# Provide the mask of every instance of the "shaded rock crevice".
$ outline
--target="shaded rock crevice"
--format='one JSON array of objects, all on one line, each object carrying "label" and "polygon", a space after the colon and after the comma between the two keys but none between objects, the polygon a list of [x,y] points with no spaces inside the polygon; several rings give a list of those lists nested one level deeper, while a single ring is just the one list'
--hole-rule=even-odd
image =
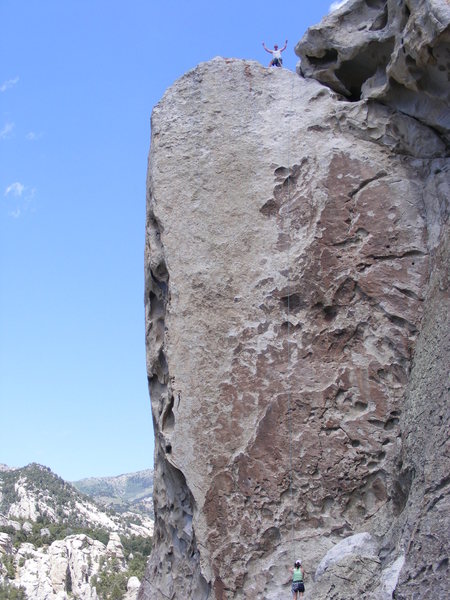
[{"label": "shaded rock crevice", "polygon": [[155,488],[154,505],[155,521],[154,542],[167,558],[162,562],[154,552],[150,559],[146,576],[139,594],[139,600],[170,598],[176,598],[180,589],[185,590],[186,596],[206,600],[209,596],[209,586],[200,572],[196,538],[192,523],[195,506],[195,501],[183,474],[171,461],[172,446],[171,435],[175,427],[175,410],[181,399],[174,387],[174,378],[170,376],[169,365],[167,358],[167,332],[166,319],[170,301],[169,274],[163,242],[164,228],[154,212],[158,206],[149,183],[149,209],[147,214],[146,245],[146,270],[145,291],[146,335],[149,351],[147,355],[147,368],[155,437],[155,461],[154,484]]},{"label": "shaded rock crevice", "polygon": [[195,532],[192,525],[193,516],[195,508],[195,502],[184,477],[180,470],[163,457],[164,453],[160,451],[157,457],[158,470],[155,474],[155,486],[157,482],[159,492],[155,501],[155,523],[154,542],[158,548],[158,553],[153,552],[148,563],[146,575],[138,596],[139,600],[159,600],[165,598],[178,598],[181,590],[185,596],[205,600],[210,597],[210,587],[201,573],[199,554]]}]

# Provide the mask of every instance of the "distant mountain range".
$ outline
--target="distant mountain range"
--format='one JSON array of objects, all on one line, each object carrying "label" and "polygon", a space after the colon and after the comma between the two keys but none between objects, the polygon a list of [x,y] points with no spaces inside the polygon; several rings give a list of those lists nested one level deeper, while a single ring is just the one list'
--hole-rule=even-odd
[{"label": "distant mountain range", "polygon": [[153,471],[149,469],[138,472],[111,477],[94,477],[82,479],[71,483],[80,491],[90,496],[97,502],[107,507],[111,507],[119,512],[130,511],[135,511],[148,516],[153,516]]},{"label": "distant mountain range", "polygon": [[87,479],[73,484],[66,482],[44,466],[34,463],[22,468],[11,468],[0,464],[0,598],[14,598],[38,600],[68,600],[75,597],[81,600],[111,600],[116,599],[135,600],[151,546],[151,537],[153,532],[152,507],[152,471],[145,471],[116,477]]}]

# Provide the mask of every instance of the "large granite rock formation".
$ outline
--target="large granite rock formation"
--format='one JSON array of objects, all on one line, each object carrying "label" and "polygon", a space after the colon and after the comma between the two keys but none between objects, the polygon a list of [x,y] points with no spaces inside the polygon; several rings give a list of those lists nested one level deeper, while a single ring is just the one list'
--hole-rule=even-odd
[{"label": "large granite rock formation", "polygon": [[412,598],[417,585],[429,597],[444,598],[448,563],[448,536],[443,517],[448,506],[445,445],[445,362],[448,358],[448,293],[445,270],[448,164],[442,132],[389,106],[365,99],[354,103],[320,83],[284,70],[268,70],[253,62],[219,59],[198,66],[175,83],[153,111],[149,167],[146,260],[146,313],[149,381],[156,438],[154,484],[155,544],[139,599],[188,598],[196,600],[254,598],[273,600],[289,592],[289,566],[300,554],[308,577],[306,598],[392,598]]},{"label": "large granite rock formation", "polygon": [[[68,600],[74,597],[80,600],[102,600],[102,593],[97,593],[95,578],[112,571],[124,572],[123,548],[117,535],[112,534],[108,546],[85,535],[72,535],[54,542],[48,546],[38,548],[30,543],[24,543],[15,551],[8,535],[3,533],[0,537],[0,592],[4,592],[2,597],[12,598],[17,596],[5,594],[7,589],[21,589],[29,600]],[[135,600],[138,594],[135,577],[130,577],[126,600]]]},{"label": "large granite rock formation", "polygon": [[[111,587],[110,591],[116,598],[122,589],[124,600],[136,600],[139,584],[136,574],[136,565],[145,559],[143,554],[153,530],[153,522],[145,516],[128,511],[122,514],[104,510],[87,497],[42,465],[32,464],[19,469],[2,469],[0,473],[0,508],[5,514],[0,514],[0,598],[10,598],[25,597],[31,600],[67,600],[73,597],[83,600],[105,600],[105,588]],[[127,543],[129,539],[133,546],[134,560]],[[125,549],[121,540],[126,541]]]}]

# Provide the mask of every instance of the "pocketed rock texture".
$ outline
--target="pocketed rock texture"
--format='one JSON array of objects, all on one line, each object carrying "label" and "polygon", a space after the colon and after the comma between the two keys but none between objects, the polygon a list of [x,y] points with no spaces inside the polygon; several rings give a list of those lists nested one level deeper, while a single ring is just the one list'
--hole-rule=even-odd
[{"label": "pocketed rock texture", "polygon": [[318,25],[309,29],[303,39],[297,44],[296,52],[301,58],[299,69],[304,76],[313,77],[352,100],[367,99],[376,99],[420,120],[439,131],[447,140],[450,126],[450,89],[449,82],[450,60],[450,3],[445,0],[349,0],[339,9],[333,12]]},{"label": "pocketed rock texture", "polygon": [[[441,135],[415,119],[373,102],[349,102],[318,82],[281,69],[267,69],[248,61],[215,59],[187,73],[171,87],[153,111],[151,152],[149,161],[146,260],[146,324],[148,372],[156,439],[154,480],[155,544],[139,599],[277,599],[289,593],[289,567],[300,554],[307,574],[307,598],[390,598],[399,581],[404,598],[413,598],[412,588],[424,563],[428,571],[430,593],[445,589],[447,538],[442,519],[448,481],[434,479],[445,470],[430,453],[443,452],[444,366],[434,367],[433,354],[446,351],[440,335],[447,297],[442,254],[448,190],[448,165]],[[433,441],[426,441],[431,426],[425,389],[433,403]],[[423,549],[428,535],[434,535],[432,556],[424,560]],[[424,358],[414,357],[419,346]]]}]

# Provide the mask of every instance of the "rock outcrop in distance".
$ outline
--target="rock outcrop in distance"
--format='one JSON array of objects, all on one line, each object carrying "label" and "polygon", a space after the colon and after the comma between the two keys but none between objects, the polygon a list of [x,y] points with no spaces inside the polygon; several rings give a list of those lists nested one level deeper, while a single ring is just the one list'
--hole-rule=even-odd
[{"label": "rock outcrop in distance", "polygon": [[120,597],[124,600],[136,600],[140,582],[136,574],[142,578],[146,560],[150,550],[154,522],[144,515],[131,512],[117,513],[100,506],[87,496],[82,494],[47,468],[37,464],[32,464],[20,469],[2,469],[0,473],[0,597],[36,600],[67,600],[73,596],[82,600],[107,600]]},{"label": "rock outcrop in distance", "polygon": [[354,0],[306,34],[299,46],[303,76],[280,69],[267,69],[254,62],[218,58],[198,66],[176,82],[153,110],[151,150],[149,159],[146,244],[146,323],[148,376],[155,429],[154,505],[155,509],[154,545],[139,600],[182,598],[227,600],[250,598],[273,600],[290,595],[289,568],[299,555],[307,573],[305,598],[328,599],[398,599],[447,598],[448,556],[448,382],[449,343],[448,302],[448,112],[445,107],[449,11],[446,2]]},{"label": "rock outcrop in distance", "polygon": [[153,472],[150,468],[137,472],[124,474],[112,477],[91,477],[76,481],[71,483],[81,492],[90,496],[98,503],[107,507],[111,507],[120,512],[133,511],[142,514],[146,516],[153,517],[153,503],[152,499],[153,489]]}]

